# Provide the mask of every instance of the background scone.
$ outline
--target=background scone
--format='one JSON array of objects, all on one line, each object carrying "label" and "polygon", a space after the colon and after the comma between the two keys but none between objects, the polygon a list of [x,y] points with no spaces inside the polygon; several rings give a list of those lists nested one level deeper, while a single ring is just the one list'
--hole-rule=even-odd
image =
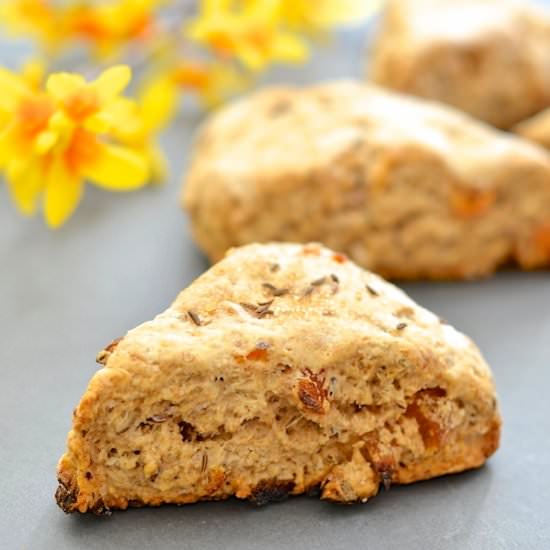
[{"label": "background scone", "polygon": [[518,134],[524,138],[539,144],[548,149],[550,149],[550,108],[549,108],[515,126],[513,130]]},{"label": "background scone", "polygon": [[495,0],[389,0],[377,39],[372,50],[369,75],[374,82],[404,92],[448,103],[500,128],[507,128],[550,105],[550,12],[525,1]]},{"label": "background scone", "polygon": [[472,341],[414,302],[394,286],[352,264],[341,255],[316,245],[250,245],[234,251],[183,291],[167,311],[108,346],[97,358],[105,366],[96,373],[75,411],[66,454],[59,460],[57,502],[66,511],[105,513],[114,508],[226,498],[233,495],[262,503],[319,487],[323,498],[341,502],[363,501],[377,493],[380,484],[407,483],[480,466],[498,448],[500,423],[494,387],[488,367]]},{"label": "background scone", "polygon": [[448,107],[392,93],[371,85],[339,81],[305,89],[269,88],[216,112],[201,132],[184,187],[182,200],[191,217],[193,233],[200,246],[213,261],[222,257],[227,248],[251,242],[283,241],[298,242],[318,241],[344,252],[365,267],[390,278],[469,278],[488,274],[511,260],[528,269],[550,263],[549,241],[538,237],[550,232],[550,156],[539,147],[493,129]]}]

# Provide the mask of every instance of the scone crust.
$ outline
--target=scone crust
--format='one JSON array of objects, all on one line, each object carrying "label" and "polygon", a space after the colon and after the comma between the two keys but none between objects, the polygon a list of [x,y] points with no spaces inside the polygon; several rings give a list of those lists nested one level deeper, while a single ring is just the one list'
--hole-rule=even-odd
[{"label": "scone crust", "polygon": [[550,105],[550,77],[548,71],[550,60],[550,12],[531,3],[513,0],[388,0],[380,29],[370,50],[368,75],[372,81],[389,88],[449,104],[499,128],[507,129]]},{"label": "scone crust", "polygon": [[342,502],[363,501],[377,493],[380,484],[407,483],[480,466],[497,449],[501,423],[491,374],[479,351],[469,339],[408,298],[402,291],[354,265],[344,256],[317,245],[270,244],[245,246],[232,252],[180,294],[168,310],[109,345],[97,358],[104,365],[94,376],[74,413],[67,451],[59,461],[57,503],[67,512],[108,513],[111,509],[236,497],[263,503],[320,488],[322,498]]},{"label": "scone crust", "polygon": [[550,156],[540,148],[515,137],[494,130],[450,108],[389,92],[372,85],[344,81],[303,88],[267,88],[219,111],[205,124],[197,141],[192,163],[185,177],[181,201],[190,216],[194,238],[212,261],[218,261],[228,248],[254,242],[284,241],[295,242],[319,241],[350,256],[357,263],[388,278],[464,279],[489,275],[502,265],[513,262],[526,269],[547,266],[550,261],[550,249],[540,245],[537,234],[550,223]]},{"label": "scone crust", "polygon": [[513,131],[522,137],[528,140],[538,144],[550,150],[550,108],[548,108],[532,117],[516,125],[513,129]]}]

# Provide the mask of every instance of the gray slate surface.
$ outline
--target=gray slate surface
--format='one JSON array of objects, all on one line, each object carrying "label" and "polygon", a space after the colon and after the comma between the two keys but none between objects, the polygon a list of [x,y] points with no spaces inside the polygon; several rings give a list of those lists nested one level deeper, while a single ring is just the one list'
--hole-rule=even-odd
[{"label": "gray slate surface", "polygon": [[[179,176],[187,162],[190,139],[199,117],[186,114],[163,139],[170,156],[173,176],[167,186],[123,196],[104,193],[89,187],[80,210],[64,228],[56,232],[46,231],[40,219],[26,220],[16,215],[1,185],[0,189],[0,549],[117,550],[148,548],[161,549],[357,549],[550,549],[550,482],[547,469],[550,464],[550,274],[505,273],[486,281],[473,283],[404,285],[411,296],[476,339],[494,370],[504,417],[502,448],[482,470],[392,489],[363,506],[339,507],[308,498],[296,498],[260,509],[237,501],[127,511],[108,518],[65,516],[54,503],[56,461],[63,451],[73,409],[96,368],[94,354],[114,337],[163,310],[179,291],[208,267],[190,239],[187,223],[178,206]],[[276,72],[271,80],[314,81],[329,77],[358,75],[361,32],[344,35],[306,68]],[[21,50],[0,48],[0,62],[14,62]]]}]

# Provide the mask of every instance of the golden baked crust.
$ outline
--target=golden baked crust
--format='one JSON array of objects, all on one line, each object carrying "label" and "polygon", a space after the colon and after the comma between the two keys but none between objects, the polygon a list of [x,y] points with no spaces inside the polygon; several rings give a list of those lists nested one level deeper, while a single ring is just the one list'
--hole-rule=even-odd
[{"label": "golden baked crust", "polygon": [[[515,126],[514,131],[521,136],[550,150],[550,107],[537,115]],[[550,256],[550,222],[540,226],[535,233],[534,238],[538,249],[544,251]]]},{"label": "golden baked crust", "polygon": [[193,160],[184,183],[183,204],[190,214],[194,236],[211,260],[219,260],[228,248],[252,242],[286,241],[293,242],[318,241],[343,252],[363,266],[390,278],[471,278],[490,274],[501,265],[513,261],[525,268],[543,267],[550,262],[550,248],[539,246],[535,234],[550,223],[550,157],[546,152],[514,136],[498,132],[453,109],[350,81],[324,84],[308,88],[268,88],[219,111],[207,123],[200,134]]},{"label": "golden baked crust", "polygon": [[320,245],[269,244],[248,246],[234,250],[181,293],[168,310],[109,345],[97,358],[104,365],[94,376],[74,413],[66,454],[59,460],[57,502],[66,511],[103,513],[132,506],[183,503],[234,496],[262,503],[320,487],[322,498],[344,502],[363,501],[377,493],[380,484],[406,483],[480,466],[498,448],[500,421],[490,370],[471,341],[408,298],[403,292]]},{"label": "golden baked crust", "polygon": [[550,108],[548,108],[534,116],[516,125],[512,130],[524,138],[541,145],[547,149],[550,149]]},{"label": "golden baked crust", "polygon": [[550,105],[550,13],[525,2],[508,0],[389,0],[378,35],[374,42],[370,57],[369,77],[373,82],[404,92],[447,103],[500,128],[507,128]]}]

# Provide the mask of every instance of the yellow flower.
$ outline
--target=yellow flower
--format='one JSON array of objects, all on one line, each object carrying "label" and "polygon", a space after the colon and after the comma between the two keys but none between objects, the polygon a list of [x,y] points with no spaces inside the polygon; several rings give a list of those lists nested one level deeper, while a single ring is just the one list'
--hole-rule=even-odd
[{"label": "yellow flower", "polygon": [[317,0],[313,3],[309,0],[279,0],[279,17],[293,29],[313,32],[327,29],[334,26],[359,21],[371,15],[380,8],[383,0]]},{"label": "yellow flower", "polygon": [[150,178],[153,183],[160,183],[165,179],[167,170],[165,158],[156,141],[155,136],[160,130],[164,128],[174,114],[176,109],[177,95],[175,87],[167,78],[156,78],[148,81],[138,95],[137,102],[129,100],[118,102],[119,116],[133,120],[133,124],[118,127],[114,129],[114,134],[120,142],[137,152],[146,160],[150,170]]},{"label": "yellow flower", "polygon": [[45,61],[39,58],[29,58],[24,64],[21,70],[21,76],[30,88],[37,91],[41,88],[46,74],[46,65]]},{"label": "yellow flower", "polygon": [[202,63],[187,61],[178,64],[171,70],[171,80],[180,87],[198,94],[204,105],[208,108],[212,108],[218,105],[226,99],[236,94],[245,90],[249,83],[249,79],[230,64],[226,63]]},{"label": "yellow flower", "polygon": [[101,187],[118,191],[133,190],[145,184],[149,175],[147,160],[137,152],[113,139],[114,131],[137,124],[127,112],[120,109],[118,104],[130,101],[120,96],[131,78],[130,68],[118,66],[107,70],[94,81],[87,83],[81,75],[65,73],[52,74],[47,80],[45,91],[35,91],[21,78],[5,69],[0,69],[0,122],[0,168],[4,171],[9,189],[18,208],[25,214],[34,214],[39,198],[44,197],[44,215],[49,227],[58,227],[72,214],[82,196],[85,179]]},{"label": "yellow flower", "polygon": [[99,55],[103,57],[116,55],[119,49],[134,41],[147,41],[155,32],[155,21],[154,16],[157,9],[167,0],[130,0],[106,1],[83,4],[69,7],[66,12],[68,34],[91,43]]},{"label": "yellow flower", "polygon": [[209,47],[221,57],[235,57],[249,69],[255,71],[263,70],[271,62],[302,62],[307,58],[308,52],[305,42],[300,38],[282,29],[279,24],[279,0],[258,0],[241,5],[227,0],[206,0],[201,5],[200,15],[184,29],[187,37]]},{"label": "yellow flower", "polygon": [[45,47],[50,48],[54,46],[58,43],[59,39],[64,33],[64,27],[63,22],[57,15],[56,9],[50,0],[0,0],[0,20],[11,33],[30,34],[40,42]]},{"label": "yellow flower", "polygon": [[68,45],[77,40],[87,42],[96,53],[103,57],[116,54],[122,48],[132,42],[146,41],[153,35],[155,28],[155,17],[157,9],[168,0],[102,0],[83,2],[57,2],[53,0],[0,0],[0,21],[12,32],[32,35],[50,52],[63,45]]}]

